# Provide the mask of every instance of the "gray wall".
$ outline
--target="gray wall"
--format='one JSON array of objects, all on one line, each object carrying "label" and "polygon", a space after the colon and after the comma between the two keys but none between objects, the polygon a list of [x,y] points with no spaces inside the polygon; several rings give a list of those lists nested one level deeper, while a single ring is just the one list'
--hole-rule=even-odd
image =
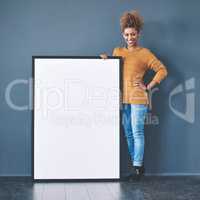
[{"label": "gray wall", "polygon": [[[141,39],[140,44],[152,50],[163,62],[168,67],[169,77],[163,81],[153,96],[153,109],[148,113],[158,120],[159,124],[146,124],[145,129],[146,140],[145,157],[146,172],[150,174],[200,174],[199,132],[199,94],[200,90],[199,83],[200,64],[198,55],[200,30],[198,9],[200,2],[196,0],[189,1],[183,0],[133,0],[103,0],[99,1],[89,0],[80,1],[74,0],[20,0],[16,1],[6,0],[0,0],[0,114],[0,176],[24,175],[31,176],[31,110],[16,111],[9,107],[5,99],[5,92],[8,84],[17,79],[28,80],[32,75],[32,55],[98,55],[104,51],[110,54],[115,46],[123,45],[119,25],[119,17],[125,10],[138,9],[144,17],[145,25]],[[182,119],[171,110],[169,103],[169,96],[175,87],[193,77],[195,81],[194,88],[188,93],[184,87],[185,91],[173,96],[172,101],[173,108],[184,113],[187,105],[192,109],[192,102],[186,103],[186,94],[195,94],[195,120],[192,124]],[[19,105],[28,104],[30,93],[28,84],[22,84],[13,88],[11,97],[13,102]],[[127,173],[127,150],[125,138],[121,137],[122,152],[121,159],[122,173]],[[153,74],[149,72],[147,79],[151,78]]]}]

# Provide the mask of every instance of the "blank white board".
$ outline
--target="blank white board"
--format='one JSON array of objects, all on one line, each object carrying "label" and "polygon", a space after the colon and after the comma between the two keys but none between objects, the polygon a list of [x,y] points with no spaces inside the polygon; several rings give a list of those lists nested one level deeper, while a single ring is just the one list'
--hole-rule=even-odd
[{"label": "blank white board", "polygon": [[33,126],[33,180],[48,179],[116,179],[120,178],[120,62],[119,58],[110,58],[105,60],[94,57],[33,57],[33,70],[34,82],[33,89],[34,93],[33,97],[34,103]]}]

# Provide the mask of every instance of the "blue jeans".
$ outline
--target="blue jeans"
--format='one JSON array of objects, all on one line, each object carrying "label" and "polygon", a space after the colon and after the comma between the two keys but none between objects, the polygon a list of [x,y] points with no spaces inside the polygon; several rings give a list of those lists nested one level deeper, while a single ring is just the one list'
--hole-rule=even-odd
[{"label": "blue jeans", "polygon": [[148,110],[148,106],[143,104],[123,104],[122,107],[122,122],[124,129],[125,135],[127,140],[128,148],[129,153],[131,157],[132,163],[135,166],[143,166],[144,148],[145,141],[144,136],[144,127],[145,117]]}]

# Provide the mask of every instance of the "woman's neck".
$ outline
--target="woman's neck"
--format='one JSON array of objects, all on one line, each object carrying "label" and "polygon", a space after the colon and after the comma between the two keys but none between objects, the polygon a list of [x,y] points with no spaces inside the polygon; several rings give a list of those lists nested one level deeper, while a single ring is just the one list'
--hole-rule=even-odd
[{"label": "woman's neck", "polygon": [[126,48],[130,51],[131,51],[135,50],[139,48],[139,45],[137,44],[133,46],[127,46]]}]

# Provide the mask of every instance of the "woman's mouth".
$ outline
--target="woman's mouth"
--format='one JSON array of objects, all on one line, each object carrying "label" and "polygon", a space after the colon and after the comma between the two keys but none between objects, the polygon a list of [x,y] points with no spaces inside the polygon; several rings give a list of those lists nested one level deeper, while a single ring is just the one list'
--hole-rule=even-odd
[{"label": "woman's mouth", "polygon": [[129,44],[133,44],[134,42],[134,40],[129,40],[128,42]]}]

